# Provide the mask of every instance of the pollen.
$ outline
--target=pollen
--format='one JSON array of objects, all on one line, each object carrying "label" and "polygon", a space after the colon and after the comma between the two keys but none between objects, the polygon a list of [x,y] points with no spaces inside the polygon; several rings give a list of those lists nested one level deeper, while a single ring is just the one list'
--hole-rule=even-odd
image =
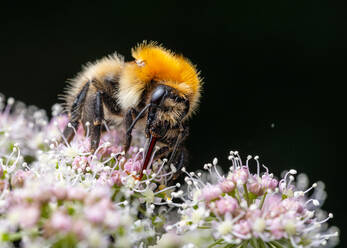
[{"label": "pollen", "polygon": [[162,184],[158,187],[159,189],[160,190],[166,189],[165,188],[166,186]]}]

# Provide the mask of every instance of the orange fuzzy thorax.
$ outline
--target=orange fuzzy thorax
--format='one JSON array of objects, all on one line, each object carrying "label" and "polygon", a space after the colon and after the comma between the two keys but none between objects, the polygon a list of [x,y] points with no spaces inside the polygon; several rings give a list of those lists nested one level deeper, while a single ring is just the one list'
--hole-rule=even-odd
[{"label": "orange fuzzy thorax", "polygon": [[193,105],[197,104],[200,94],[201,80],[199,77],[199,73],[189,60],[180,55],[177,55],[166,49],[153,43],[148,44],[144,43],[132,50],[132,55],[136,60],[137,65],[135,73],[138,79],[143,82],[149,83],[153,80],[169,86],[177,90],[182,95],[188,97]]}]

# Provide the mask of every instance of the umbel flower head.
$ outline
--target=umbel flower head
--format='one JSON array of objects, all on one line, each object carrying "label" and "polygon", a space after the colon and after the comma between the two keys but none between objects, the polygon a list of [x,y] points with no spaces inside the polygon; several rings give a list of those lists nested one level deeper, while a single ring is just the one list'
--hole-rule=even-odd
[{"label": "umbel flower head", "polygon": [[336,244],[337,228],[327,228],[327,222],[333,214],[326,215],[318,208],[323,204],[325,194],[322,183],[313,184],[311,188],[305,189],[307,179],[300,174],[296,183],[294,177],[297,171],[289,170],[279,181],[265,168],[261,170],[258,157],[254,158],[257,164],[256,173],[252,174],[253,169],[250,165],[251,157],[243,164],[237,152],[231,152],[229,158],[232,162],[230,169],[225,175],[217,167],[217,159],[203,167],[207,172],[189,172],[183,169],[185,176],[185,185],[176,184],[167,186],[176,171],[175,167],[167,165],[166,160],[152,160],[140,181],[138,177],[142,168],[144,138],[141,133],[134,133],[133,145],[125,155],[122,149],[123,132],[114,127],[109,127],[105,124],[106,131],[103,135],[98,149],[93,153],[89,152],[89,130],[75,129],[75,137],[70,144],[57,142],[62,138],[62,130],[68,123],[67,117],[59,114],[62,110],[58,104],[54,106],[51,121],[47,118],[45,112],[37,108],[16,102],[12,98],[6,99],[0,94],[0,247],[187,247],[331,247]]},{"label": "umbel flower head", "polygon": [[179,212],[181,216],[180,220],[166,227],[167,230],[175,230],[179,234],[184,234],[200,229],[210,230],[210,234],[214,242],[210,247],[330,247],[335,245],[338,232],[335,227],[327,230],[326,222],[334,216],[330,212],[326,217],[319,208],[323,202],[324,198],[323,184],[319,182],[306,189],[307,179],[305,175],[299,175],[299,180],[295,183],[296,170],[289,170],[279,181],[269,172],[268,168],[262,165],[264,171],[262,174],[258,156],[253,157],[256,163],[256,173],[251,173],[250,162],[252,157],[248,156],[244,165],[238,152],[231,151],[229,159],[233,163],[226,175],[221,173],[217,167],[218,160],[214,158],[213,163],[205,164],[204,169],[208,171],[209,180],[205,180],[202,173],[187,172],[183,169],[186,174],[187,192],[182,198],[182,202]]},{"label": "umbel flower head", "polygon": [[177,184],[169,187],[165,186],[175,173],[161,161],[152,161],[140,181],[135,176],[140,173],[144,149],[137,147],[143,144],[143,137],[135,135],[133,145],[127,154],[122,153],[122,134],[115,129],[109,129],[102,137],[99,148],[93,153],[89,153],[88,127],[85,135],[82,129],[74,130],[77,137],[69,144],[56,142],[62,137],[61,130],[69,123],[65,115],[58,115],[60,106],[55,105],[52,118],[49,122],[43,111],[32,107],[18,106],[11,97],[0,109],[0,247],[81,247],[145,247],[155,243],[157,236],[162,234],[164,224],[167,218],[165,213],[176,204],[172,202],[170,193],[181,186]]}]

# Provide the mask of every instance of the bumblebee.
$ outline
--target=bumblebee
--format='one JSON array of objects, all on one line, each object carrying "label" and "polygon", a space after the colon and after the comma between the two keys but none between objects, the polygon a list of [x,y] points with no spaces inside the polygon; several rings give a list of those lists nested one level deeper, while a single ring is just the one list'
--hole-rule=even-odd
[{"label": "bumblebee", "polygon": [[144,42],[132,49],[133,61],[125,62],[122,56],[115,53],[92,63],[88,63],[76,77],[70,81],[64,97],[66,110],[69,112],[70,124],[64,129],[63,134],[69,143],[74,137],[74,127],[76,130],[81,122],[86,131],[86,123],[90,124],[90,148],[93,153],[98,147],[102,130],[103,121],[114,123],[122,121],[125,130],[124,149],[126,153],[131,145],[133,127],[137,125],[143,130],[148,140],[143,159],[143,169],[146,169],[156,144],[159,144],[159,149],[155,154],[155,159],[169,157],[169,164],[173,163],[177,169],[181,168],[187,159],[187,153],[183,144],[188,134],[187,121],[197,109],[199,102],[202,82],[197,69],[188,59],[169,50],[154,42]]}]

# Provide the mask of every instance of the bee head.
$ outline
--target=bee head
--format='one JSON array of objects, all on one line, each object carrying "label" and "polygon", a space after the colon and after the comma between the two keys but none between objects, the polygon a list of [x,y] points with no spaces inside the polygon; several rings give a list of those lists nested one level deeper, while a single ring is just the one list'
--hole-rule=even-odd
[{"label": "bee head", "polygon": [[141,100],[141,96],[145,89],[151,89],[152,92],[149,98],[153,98],[152,102],[158,104],[164,95],[165,88],[161,88],[158,84],[152,84],[155,82],[174,90],[180,97],[187,98],[190,103],[189,116],[194,112],[198,105],[200,97],[201,85],[201,79],[198,71],[194,65],[186,58],[179,54],[173,52],[154,42],[144,42],[132,49],[132,55],[134,60],[126,64],[120,78],[119,101],[124,110],[137,105]]}]

